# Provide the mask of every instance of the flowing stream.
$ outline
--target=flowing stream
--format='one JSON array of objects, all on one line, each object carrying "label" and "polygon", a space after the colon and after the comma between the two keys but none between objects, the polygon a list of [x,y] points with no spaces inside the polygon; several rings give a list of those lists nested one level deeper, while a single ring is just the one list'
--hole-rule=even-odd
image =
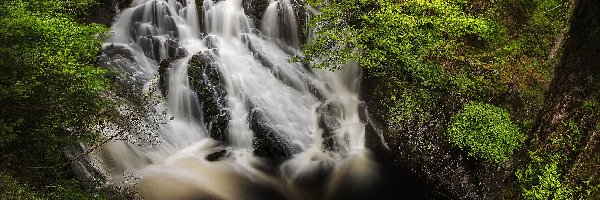
[{"label": "flowing stream", "polygon": [[[361,110],[358,96],[360,69],[354,64],[349,64],[341,71],[316,70],[300,63],[289,62],[292,57],[300,54],[301,35],[297,14],[298,5],[291,0],[270,0],[260,19],[251,19],[245,12],[242,0],[199,1],[193,0],[135,0],[130,8],[122,10],[112,28],[114,33],[104,46],[101,60],[118,71],[117,77],[129,95],[141,99],[148,112],[138,114],[137,127],[107,144],[88,158],[108,184],[134,189],[142,198],[150,199],[333,199],[346,188],[353,190],[368,186],[377,174],[377,164],[372,162],[365,144],[365,126],[367,122]],[[120,133],[115,125],[105,133],[107,138]],[[133,115],[125,106],[121,112],[123,116]]]}]

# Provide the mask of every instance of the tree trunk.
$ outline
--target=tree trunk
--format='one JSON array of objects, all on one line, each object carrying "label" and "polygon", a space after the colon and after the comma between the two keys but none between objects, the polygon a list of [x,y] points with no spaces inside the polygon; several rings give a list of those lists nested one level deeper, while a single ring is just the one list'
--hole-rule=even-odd
[{"label": "tree trunk", "polygon": [[[570,23],[570,29],[566,37],[561,60],[555,71],[555,75],[550,88],[550,92],[546,97],[545,107],[531,135],[533,136],[529,150],[540,150],[545,153],[560,153],[568,158],[561,163],[566,175],[565,180],[569,181],[600,180],[600,175],[597,169],[600,169],[600,120],[599,116],[600,110],[600,71],[600,0],[577,0]],[[592,108],[584,108],[594,104]]]}]

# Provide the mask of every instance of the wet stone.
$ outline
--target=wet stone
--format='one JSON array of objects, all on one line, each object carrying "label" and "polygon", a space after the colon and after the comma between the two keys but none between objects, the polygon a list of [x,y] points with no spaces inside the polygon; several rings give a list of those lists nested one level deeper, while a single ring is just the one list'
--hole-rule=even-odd
[{"label": "wet stone", "polygon": [[206,156],[206,160],[213,162],[211,161],[217,161],[223,159],[226,154],[227,154],[227,150],[223,149],[223,150],[218,151],[210,154]]},{"label": "wet stone", "polygon": [[270,121],[267,115],[259,108],[253,108],[250,112],[248,119],[250,124],[250,128],[254,134],[253,142],[254,148],[254,154],[261,157],[278,158],[285,157],[289,157],[293,155],[298,150],[286,140],[280,136],[281,134]]},{"label": "wet stone", "polygon": [[227,130],[230,117],[228,109],[226,96],[227,94],[223,76],[219,69],[219,64],[216,56],[213,51],[207,50],[209,51],[203,51],[191,58],[188,64],[188,75],[191,88],[194,91],[202,105],[203,120],[211,137],[216,140],[221,141],[227,141]]},{"label": "wet stone", "polygon": [[325,149],[332,151],[336,151],[341,149],[337,149],[343,141],[339,141],[340,138],[336,136],[336,132],[341,128],[341,124],[339,120],[343,117],[343,110],[342,106],[338,103],[334,102],[330,102],[323,104],[317,108],[319,126],[323,131],[322,138],[323,136],[323,144]]},{"label": "wet stone", "polygon": [[101,51],[98,61],[98,65],[103,68],[111,70],[112,73],[108,74],[111,79],[115,80],[118,84],[128,94],[125,96],[134,96],[142,90],[144,83],[153,77],[149,74],[139,73],[143,67],[139,65],[136,59],[135,54],[132,49],[122,45],[109,44],[104,46]]}]

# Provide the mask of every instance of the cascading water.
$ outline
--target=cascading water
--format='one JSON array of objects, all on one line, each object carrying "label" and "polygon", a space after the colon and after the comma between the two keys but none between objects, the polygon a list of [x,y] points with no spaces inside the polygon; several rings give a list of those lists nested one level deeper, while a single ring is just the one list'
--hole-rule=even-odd
[{"label": "cascading water", "polygon": [[143,198],[152,199],[210,198],[225,199],[253,199],[276,198],[295,199],[332,198],[342,182],[355,181],[353,187],[365,184],[372,178],[375,164],[370,161],[365,145],[365,122],[359,115],[358,86],[361,72],[355,64],[349,64],[344,70],[336,72],[317,70],[288,60],[299,52],[300,40],[293,6],[290,0],[271,0],[262,18],[262,23],[257,24],[244,13],[241,0],[204,1],[186,0],[135,0],[131,8],[122,10],[113,27],[114,35],[103,48],[102,60],[122,73],[118,77],[135,95],[146,94],[165,98],[156,103],[144,102],[151,107],[141,123],[156,125],[142,131],[158,142],[148,146],[133,144],[125,139],[108,143],[88,159],[98,161],[96,168],[106,174],[108,183],[134,188]]}]

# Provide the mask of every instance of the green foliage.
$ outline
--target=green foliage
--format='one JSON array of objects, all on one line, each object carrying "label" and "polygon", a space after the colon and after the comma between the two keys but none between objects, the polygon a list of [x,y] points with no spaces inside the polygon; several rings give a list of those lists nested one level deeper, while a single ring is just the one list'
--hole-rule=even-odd
[{"label": "green foliage", "polygon": [[74,180],[65,180],[67,181],[63,181],[58,184],[53,187],[55,187],[54,191],[50,193],[47,195],[49,199],[60,199],[81,200],[96,200],[107,199],[101,196],[92,196],[87,193],[83,190],[78,182]]},{"label": "green foliage", "polygon": [[35,0],[14,0],[0,4],[0,56],[0,106],[0,132],[2,136],[0,140],[0,169],[18,178],[19,182],[28,183],[32,189],[45,196],[46,191],[61,196],[61,191],[75,195],[81,189],[63,185],[71,176],[64,153],[65,147],[75,143],[95,139],[91,127],[103,120],[104,102],[99,94],[106,89],[108,85],[104,77],[105,71],[95,66],[96,58],[102,43],[102,35],[109,30],[98,24],[82,24],[75,20],[77,16],[85,12],[85,8],[96,3],[96,0]]},{"label": "green foliage", "polygon": [[561,183],[561,179],[562,173],[559,168],[559,162],[560,158],[557,154],[547,157],[543,157],[533,152],[529,152],[530,158],[532,161],[526,168],[517,171],[516,175],[521,184],[524,185],[522,194],[524,198],[529,199],[573,199],[574,191],[570,188]]},{"label": "green foliage", "polygon": [[567,131],[558,133],[558,136],[552,139],[552,144],[556,149],[562,148],[569,149],[574,152],[578,150],[579,144],[583,138],[584,134],[582,130],[578,127],[577,123],[571,120],[567,122],[563,122],[563,126],[567,127]]},{"label": "green foliage", "polygon": [[2,172],[0,172],[0,199],[9,200],[20,200],[25,199],[29,200],[46,199],[84,200],[101,199],[107,199],[102,197],[95,197],[91,196],[84,191],[78,183],[77,181],[72,180],[68,180],[62,181],[56,185],[48,186],[47,187],[55,188],[53,192],[46,194],[39,193],[27,185],[18,183],[13,177]]},{"label": "green foliage", "polygon": [[20,184],[12,177],[0,171],[0,199],[10,200],[15,199],[22,199],[33,200],[42,199],[39,194],[30,191],[31,189],[26,185]]},{"label": "green foliage", "polygon": [[447,136],[450,142],[462,149],[467,149],[470,155],[485,159],[498,163],[502,163],[508,160],[513,151],[521,145],[524,139],[517,126],[513,124],[508,113],[505,109],[482,103],[471,102],[464,106],[463,111],[453,116],[452,121],[447,130]]},{"label": "green foliage", "polygon": [[307,60],[318,60],[317,67],[340,68],[349,60],[357,61],[370,75],[382,78],[389,84],[390,92],[389,112],[392,120],[410,120],[416,117],[422,121],[427,119],[427,113],[439,105],[439,101],[450,94],[463,98],[481,98],[490,94],[485,86],[489,78],[481,75],[481,70],[465,70],[452,66],[456,62],[462,62],[465,53],[475,53],[490,47],[494,40],[504,32],[500,25],[491,20],[464,12],[467,1],[444,1],[440,0],[428,1],[416,1],[355,0],[351,1],[315,1],[311,3],[320,9],[321,14],[313,17],[310,24],[315,27],[315,38],[303,49]]},{"label": "green foliage", "polygon": [[[421,124],[437,123],[447,121],[448,114],[454,114],[445,133],[453,144],[469,151],[470,155],[498,162],[504,162],[523,141],[523,135],[518,131],[529,132],[544,105],[544,98],[553,78],[554,68],[561,56],[561,46],[568,29],[568,22],[573,4],[567,0],[499,0],[491,1],[469,0],[407,0],[403,1],[389,0],[312,0],[307,2],[320,11],[319,15],[311,16],[310,23],[314,29],[314,37],[304,49],[305,61],[316,61],[317,67],[337,69],[350,60],[358,62],[365,70],[367,76],[376,78],[379,85],[375,88],[386,88],[380,98],[387,109],[388,122],[409,125],[416,119]],[[568,182],[562,175],[565,163],[554,161],[552,157],[545,156],[542,161],[528,164],[530,171],[521,170],[519,180],[524,185],[524,195],[528,198],[580,198],[585,191],[597,191],[593,185],[583,187],[581,180]],[[582,108],[588,111],[583,116],[589,123],[567,121],[563,124],[564,132],[558,133],[548,148],[559,149],[563,159],[584,151],[579,148],[592,127],[600,131],[599,113],[597,96],[583,100]],[[588,173],[600,157],[595,157],[583,162],[575,174]],[[466,102],[491,102],[505,109],[479,103],[468,103],[459,114],[454,113]],[[598,77],[588,77],[588,82]]]},{"label": "green foliage", "polygon": [[565,179],[564,174],[560,166],[564,164],[566,158],[556,153],[546,154],[530,151],[529,156],[530,162],[523,168],[518,170],[515,174],[521,186],[522,196],[526,199],[536,199],[540,200],[551,199],[563,200],[578,199],[592,199],[598,195],[600,191],[600,184],[593,184],[588,180],[575,184],[569,184]]},{"label": "green foliage", "polygon": [[569,4],[561,0],[541,1],[516,0],[482,1],[456,0],[447,1],[439,0],[428,1],[416,0],[401,1],[383,0],[337,0],[329,1],[314,0],[307,2],[321,11],[319,15],[311,16],[310,24],[314,29],[314,37],[304,49],[305,61],[317,61],[317,67],[337,69],[350,60],[358,62],[369,75],[383,80],[389,89],[384,104],[388,106],[389,120],[397,121],[417,119],[424,122],[440,105],[452,111],[454,102],[487,101],[494,99],[511,99],[502,103],[511,111],[518,109],[522,112],[512,113],[523,128],[530,128],[538,109],[543,102],[543,91],[549,85],[561,40],[561,35],[565,32],[569,14]]}]

